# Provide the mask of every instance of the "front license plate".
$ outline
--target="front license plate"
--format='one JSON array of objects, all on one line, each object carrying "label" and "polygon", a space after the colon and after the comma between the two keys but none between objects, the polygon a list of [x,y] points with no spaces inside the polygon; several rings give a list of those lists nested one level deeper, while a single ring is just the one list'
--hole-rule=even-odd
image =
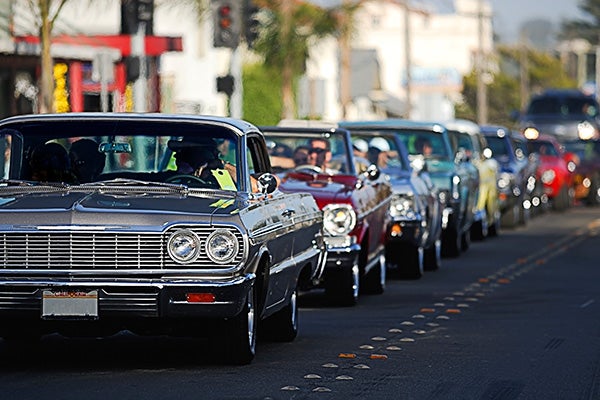
[{"label": "front license plate", "polygon": [[42,302],[42,317],[47,318],[73,317],[86,318],[98,318],[98,290],[88,291],[58,291],[44,290]]}]

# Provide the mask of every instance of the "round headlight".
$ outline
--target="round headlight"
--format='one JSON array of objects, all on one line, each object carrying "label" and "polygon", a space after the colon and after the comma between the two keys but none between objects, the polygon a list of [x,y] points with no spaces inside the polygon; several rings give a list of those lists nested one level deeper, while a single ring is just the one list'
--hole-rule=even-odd
[{"label": "round headlight", "polygon": [[415,211],[414,197],[410,196],[400,196],[393,199],[391,203],[390,209],[390,213],[392,217],[403,217],[409,219],[415,219],[416,216]]},{"label": "round headlight", "polygon": [[555,178],[556,176],[555,171],[550,169],[551,170],[546,170],[542,173],[541,178],[542,182],[546,184],[551,184]]},{"label": "round headlight", "polygon": [[209,258],[214,262],[220,264],[224,264],[230,262],[238,253],[239,248],[238,245],[238,241],[234,234],[228,230],[224,229],[217,229],[208,236],[206,243],[206,251]]},{"label": "round headlight", "polygon": [[200,240],[194,232],[186,229],[182,229],[172,234],[167,241],[167,250],[170,257],[175,261],[182,264],[187,264],[193,262],[198,258],[200,250]]},{"label": "round headlight", "polygon": [[356,214],[350,205],[344,204],[331,204],[324,207],[323,212],[323,224],[324,228],[330,235],[334,236],[345,235],[352,231],[356,224]]}]

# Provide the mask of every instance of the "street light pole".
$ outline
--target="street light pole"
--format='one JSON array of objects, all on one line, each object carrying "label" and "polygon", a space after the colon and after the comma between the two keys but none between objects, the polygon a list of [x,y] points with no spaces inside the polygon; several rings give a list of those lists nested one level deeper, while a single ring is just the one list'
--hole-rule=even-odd
[{"label": "street light pole", "polygon": [[477,15],[478,21],[478,46],[476,58],[477,93],[477,121],[479,125],[487,124],[488,113],[487,106],[487,89],[484,77],[484,65],[483,61],[484,57],[483,42],[483,0],[478,0],[478,11]]}]

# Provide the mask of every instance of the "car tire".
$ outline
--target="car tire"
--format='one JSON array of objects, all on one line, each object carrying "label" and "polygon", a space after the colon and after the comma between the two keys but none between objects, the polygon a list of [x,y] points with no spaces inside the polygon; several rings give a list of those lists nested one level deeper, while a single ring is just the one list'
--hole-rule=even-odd
[{"label": "car tire", "polygon": [[470,229],[467,229],[466,231],[461,234],[461,251],[464,252],[468,250],[470,246],[471,242]]},{"label": "car tire", "polygon": [[244,305],[241,312],[236,316],[226,321],[222,334],[223,340],[220,344],[224,349],[224,358],[227,363],[235,365],[245,365],[250,363],[253,359],[255,355],[256,349],[257,318],[258,310],[256,310],[257,296],[254,286],[252,286],[247,294]]},{"label": "car tire", "polygon": [[420,279],[424,273],[424,265],[423,261],[424,259],[422,246],[405,246],[400,253],[401,255],[397,261],[398,265],[399,277],[402,279]]},{"label": "car tire", "polygon": [[290,297],[289,303],[281,310],[277,312],[263,322],[265,336],[272,341],[281,342],[292,342],[297,337],[298,331],[298,289],[295,288]]},{"label": "car tire", "polygon": [[495,217],[493,222],[488,228],[488,233],[487,237],[495,237],[499,236],[500,230],[500,224],[501,226],[500,218],[496,217]]},{"label": "car tire", "polygon": [[450,257],[454,258],[460,255],[462,237],[461,236],[456,228],[448,228],[442,231],[442,257]]},{"label": "car tire", "polygon": [[344,306],[353,306],[357,304],[360,287],[360,274],[358,265],[356,264],[351,268],[333,272],[327,274],[325,282],[325,293],[331,303]]},{"label": "car tire", "polygon": [[432,245],[424,249],[423,254],[423,265],[425,271],[433,271],[437,270],[441,267],[442,263],[441,250],[441,240],[436,240]]},{"label": "car tire", "polygon": [[514,229],[518,225],[519,215],[519,205],[515,205],[501,214],[501,224],[502,228]]},{"label": "car tire", "polygon": [[556,197],[554,198],[553,203],[553,208],[555,211],[562,212],[566,210],[568,208],[570,199],[569,200],[569,195],[568,190],[566,186],[563,186]]},{"label": "car tire", "polygon": [[600,205],[600,183],[598,182],[598,178],[593,178],[591,184],[589,191],[589,193],[586,199],[586,204],[589,206],[596,206]]},{"label": "car tire", "polygon": [[471,239],[475,241],[481,241],[485,239],[488,234],[489,230],[485,225],[484,221],[479,220],[481,221],[474,221],[470,229]]},{"label": "car tire", "polygon": [[376,264],[368,273],[365,277],[362,285],[361,286],[363,293],[368,294],[380,294],[384,293],[385,289],[386,277],[386,258],[384,255],[380,255]]}]

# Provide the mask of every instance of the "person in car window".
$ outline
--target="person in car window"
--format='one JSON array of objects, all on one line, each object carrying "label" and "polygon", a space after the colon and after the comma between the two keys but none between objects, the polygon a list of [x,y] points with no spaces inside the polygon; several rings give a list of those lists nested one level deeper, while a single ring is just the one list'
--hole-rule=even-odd
[{"label": "person in car window", "polygon": [[71,147],[69,150],[69,157],[72,171],[80,183],[87,183],[95,181],[102,172],[105,166],[106,160],[105,154],[99,151],[98,144],[93,140],[84,138],[72,143]]},{"label": "person in car window", "polygon": [[76,183],[77,179],[70,169],[70,162],[68,154],[64,147],[58,143],[54,142],[49,142],[36,147],[32,152],[29,162],[31,169],[31,178],[33,181],[46,182],[53,182]]}]

